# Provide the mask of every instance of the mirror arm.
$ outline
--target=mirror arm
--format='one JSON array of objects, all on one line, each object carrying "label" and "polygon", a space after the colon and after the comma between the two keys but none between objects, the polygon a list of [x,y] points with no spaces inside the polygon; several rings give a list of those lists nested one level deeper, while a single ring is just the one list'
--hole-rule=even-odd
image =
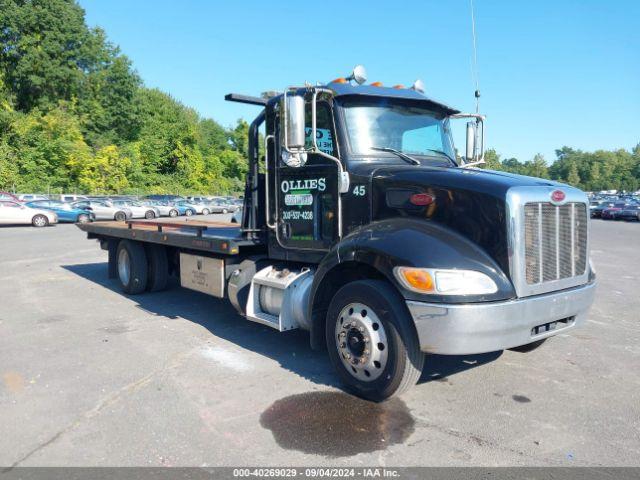
[{"label": "mirror arm", "polygon": [[349,178],[343,168],[342,164],[339,159],[320,150],[317,144],[316,129],[316,121],[317,99],[318,92],[332,93],[332,90],[321,88],[314,88],[312,102],[312,128],[311,135],[313,152],[336,163],[338,170],[338,193],[337,197],[338,219],[338,238],[342,239],[342,198],[341,194],[349,191]]}]

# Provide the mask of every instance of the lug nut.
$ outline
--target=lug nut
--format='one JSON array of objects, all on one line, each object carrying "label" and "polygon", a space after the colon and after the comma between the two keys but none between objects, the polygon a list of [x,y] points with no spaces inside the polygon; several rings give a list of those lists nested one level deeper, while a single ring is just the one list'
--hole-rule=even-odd
[{"label": "lug nut", "polygon": [[359,330],[361,333],[364,332],[364,328],[363,327],[359,327]]}]

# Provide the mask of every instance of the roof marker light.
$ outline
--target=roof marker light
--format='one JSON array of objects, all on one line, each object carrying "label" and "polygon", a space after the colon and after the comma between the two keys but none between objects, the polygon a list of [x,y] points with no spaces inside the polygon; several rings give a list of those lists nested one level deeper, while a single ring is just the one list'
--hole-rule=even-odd
[{"label": "roof marker light", "polygon": [[347,79],[340,77],[341,78],[337,78],[331,81],[330,83],[336,83],[343,84],[348,83]]},{"label": "roof marker light", "polygon": [[398,85],[395,85],[391,88],[398,89],[403,89],[407,88],[405,86],[401,84],[396,84]]},{"label": "roof marker light", "polygon": [[383,87],[383,83],[378,81],[374,82],[373,82],[369,85],[376,87]]},{"label": "roof marker light", "polygon": [[424,94],[425,92],[425,86],[423,81],[419,79],[417,79],[413,84],[411,88],[411,89]]}]

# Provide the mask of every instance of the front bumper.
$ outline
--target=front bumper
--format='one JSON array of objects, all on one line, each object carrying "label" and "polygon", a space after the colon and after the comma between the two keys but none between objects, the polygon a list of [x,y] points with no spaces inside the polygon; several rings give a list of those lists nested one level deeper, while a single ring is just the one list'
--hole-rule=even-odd
[{"label": "front bumper", "polygon": [[438,304],[407,301],[407,305],[415,323],[422,352],[457,355],[483,353],[501,350],[523,345],[564,332],[585,322],[587,312],[593,301],[595,293],[595,282],[571,289],[540,295],[499,302],[468,304]]}]

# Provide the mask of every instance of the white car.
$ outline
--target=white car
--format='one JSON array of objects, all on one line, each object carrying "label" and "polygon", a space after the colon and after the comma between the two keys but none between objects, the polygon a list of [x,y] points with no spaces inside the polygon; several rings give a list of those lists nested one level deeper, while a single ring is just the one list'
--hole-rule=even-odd
[{"label": "white car", "polygon": [[0,224],[31,224],[36,227],[44,227],[58,222],[58,217],[54,212],[36,208],[31,208],[18,202],[2,200],[0,203]]},{"label": "white car", "polygon": [[22,202],[26,202],[38,200],[50,200],[47,196],[39,194],[18,194],[18,199]]},{"label": "white car", "polygon": [[154,206],[145,205],[139,202],[133,201],[117,200],[112,202],[114,206],[130,210],[132,213],[132,218],[140,218],[153,219],[161,216],[160,210]]},{"label": "white car", "polygon": [[95,220],[112,220],[123,221],[132,218],[132,211],[128,208],[123,208],[118,206],[114,206],[111,202],[94,200],[82,200],[77,202],[73,202],[71,205],[75,208],[83,209],[91,211],[95,214]]},{"label": "white car", "polygon": [[147,206],[152,207],[158,210],[160,216],[176,217],[180,215],[180,209],[173,205],[167,202],[155,201],[146,201],[142,203]]}]

